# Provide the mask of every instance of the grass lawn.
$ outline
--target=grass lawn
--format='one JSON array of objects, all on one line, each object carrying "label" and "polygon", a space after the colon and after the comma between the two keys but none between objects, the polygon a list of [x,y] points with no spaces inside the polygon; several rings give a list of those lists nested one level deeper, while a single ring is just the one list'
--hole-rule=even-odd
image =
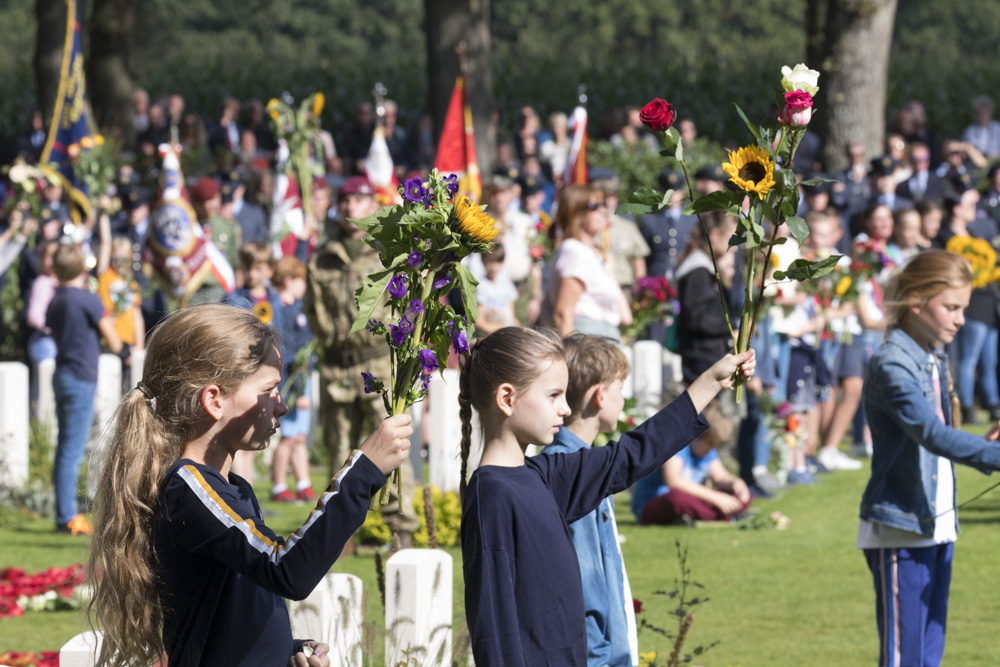
[{"label": "grass lawn", "polygon": [[[824,476],[817,486],[789,488],[778,499],[756,503],[764,511],[779,510],[792,519],[786,531],[704,527],[688,528],[636,527],[628,509],[628,494],[618,496],[618,521],[633,595],[644,603],[643,617],[656,626],[675,630],[669,598],[652,592],[672,589],[679,571],[674,544],[677,539],[688,549],[688,565],[710,601],[697,607],[686,649],[719,641],[719,645],[692,663],[710,666],[843,665],[874,664],[877,654],[873,586],[862,555],[854,549],[858,502],[868,477],[867,470]],[[984,620],[1000,616],[1000,603],[989,580],[1000,548],[1000,489],[961,510],[963,530],[956,549],[945,665],[992,665],[1000,653],[1000,639],[984,635]],[[87,539],[53,534],[48,519],[0,528],[0,567],[19,566],[30,571],[86,561]],[[28,612],[21,618],[0,620],[0,652],[57,650],[85,625],[78,612]],[[333,569],[358,575],[365,581],[368,620],[380,627],[382,614],[376,586],[372,550],[363,548],[359,554],[339,561]],[[267,522],[280,534],[291,533],[309,512],[306,506],[280,506],[265,501],[264,508],[277,514]],[[961,466],[956,468],[959,501],[969,498],[993,482],[977,472]],[[464,634],[462,578],[458,549],[451,550],[455,563],[455,638]],[[669,651],[669,642],[648,630],[639,632],[640,651],[657,651],[662,665]],[[377,630],[371,637],[371,664],[381,664],[384,643]]]}]

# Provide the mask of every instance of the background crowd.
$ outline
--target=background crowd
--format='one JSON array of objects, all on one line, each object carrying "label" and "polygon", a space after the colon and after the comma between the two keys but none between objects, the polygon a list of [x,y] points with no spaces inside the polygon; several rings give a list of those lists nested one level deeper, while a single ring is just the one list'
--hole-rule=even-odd
[{"label": "background crowd", "polygon": [[[93,348],[79,345],[79,331],[92,331],[127,364],[147,333],[175,305],[153,275],[147,241],[160,189],[160,143],[179,143],[188,197],[205,232],[231,266],[236,284],[208,278],[190,303],[223,300],[253,309],[285,332],[287,383],[297,383],[293,358],[315,335],[320,346],[321,410],[328,459],[333,467],[383,408],[364,392],[359,371],[387,361],[387,351],[368,333],[347,334],[354,317],[353,292],[375,265],[361,230],[349,223],[384,206],[364,174],[375,125],[382,125],[398,181],[428,173],[437,151],[428,114],[406,129],[397,124],[397,105],[387,100],[381,117],[370,102],[357,103],[350,126],[316,132],[311,143],[312,212],[290,236],[278,220],[284,205],[277,168],[278,146],[262,101],[224,98],[213,113],[197,113],[177,93],[159,97],[138,89],[134,96],[135,145],[122,147],[114,184],[77,228],[61,186],[45,183],[37,217],[10,206],[11,184],[0,182],[0,272],[4,294],[3,358],[29,360],[36,378],[38,362],[55,357],[63,386],[55,388],[66,419],[86,418],[87,383],[97,382]],[[957,137],[939,136],[919,102],[908,102],[891,117],[882,155],[866,155],[859,141],[843,146],[851,165],[841,173],[825,173],[818,138],[807,131],[793,163],[801,179],[830,179],[802,187],[799,208],[812,233],[801,248],[790,239],[776,251],[778,269],[799,257],[848,256],[841,274],[850,284],[798,287],[766,278],[775,303],[755,339],[759,368],[744,404],[718,406],[730,427],[718,427],[712,445],[734,444],[742,484],[755,495],[768,495],[785,483],[813,483],[817,472],[858,469],[872,446],[859,405],[865,366],[884,335],[883,286],[895,270],[924,248],[945,248],[952,237],[981,238],[996,246],[1000,232],[1000,122],[993,120],[993,100],[981,96],[973,101],[974,122]],[[530,105],[493,114],[498,150],[496,172],[484,176],[482,199],[502,229],[494,251],[468,260],[479,283],[476,331],[480,336],[510,324],[544,324],[566,335],[574,331],[657,340],[680,357],[684,381],[694,379],[732,347],[723,311],[740,312],[742,259],[727,246],[736,222],[722,214],[704,216],[703,225],[683,211],[684,176],[668,168],[658,174],[659,184],[677,194],[664,212],[635,219],[614,213],[627,189],[613,170],[591,164],[588,183],[564,183],[571,141],[564,112],[541,119]],[[1000,292],[991,283],[976,289],[950,360],[965,422],[977,420],[976,405],[1000,419],[997,370]],[[274,469],[275,499],[310,499],[305,434],[308,430],[309,391],[299,381],[294,412],[282,424],[282,445]],[[613,124],[590,133],[623,150],[656,153],[656,141],[640,121],[637,107],[604,114]],[[634,331],[634,296],[648,278],[664,278],[663,299],[673,302],[673,316]],[[0,164],[11,165],[17,156],[37,162],[46,139],[40,112],[20,136],[0,138]],[[709,164],[691,175],[699,195],[728,187],[721,166]],[[698,118],[681,118],[676,125],[689,151],[709,141],[728,148],[728,137],[699,137]],[[705,469],[701,479],[734,487],[703,450],[685,465]],[[404,543],[417,524],[408,500],[402,497],[403,510],[392,527]],[[707,501],[728,516],[746,508],[716,495]],[[710,255],[720,262],[724,288],[719,295]],[[82,306],[52,315],[69,294]],[[296,490],[286,484],[284,467],[292,463]],[[846,433],[852,433],[851,456],[839,450]],[[74,518],[66,509],[56,521],[62,528]],[[784,447],[774,464],[776,430]],[[69,257],[65,245],[79,247],[80,257]]]}]

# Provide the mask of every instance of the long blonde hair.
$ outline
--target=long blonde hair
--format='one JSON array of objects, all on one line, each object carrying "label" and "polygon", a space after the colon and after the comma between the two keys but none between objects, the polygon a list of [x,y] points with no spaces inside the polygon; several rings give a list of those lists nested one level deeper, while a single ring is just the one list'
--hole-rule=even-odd
[{"label": "long blonde hair", "polygon": [[946,289],[963,287],[973,284],[973,273],[968,261],[960,255],[942,250],[927,250],[914,256],[899,273],[894,276],[887,290],[883,306],[891,326],[899,326],[909,311],[911,297],[915,295],[924,303]]},{"label": "long blonde hair", "polygon": [[461,427],[461,467],[460,496],[464,498],[466,486],[467,464],[471,447],[472,429],[472,407],[481,413],[488,409],[497,388],[504,383],[509,383],[517,389],[527,387],[538,374],[538,364],[564,359],[564,348],[561,340],[553,331],[518,327],[504,327],[473,343],[469,352],[463,356],[460,366],[459,396]]},{"label": "long blonde hair", "polygon": [[91,625],[103,629],[104,637],[98,665],[149,665],[163,660],[162,617],[159,596],[163,582],[158,579],[154,539],[160,484],[168,468],[179,458],[184,447],[206,415],[199,401],[203,388],[213,383],[228,395],[263,365],[273,349],[280,346],[278,330],[265,324],[251,311],[221,304],[204,304],[177,312],[153,330],[147,347],[141,388],[134,389],[124,396],[115,417],[94,502],[95,522],[88,571],[89,580],[95,592],[86,612]]}]

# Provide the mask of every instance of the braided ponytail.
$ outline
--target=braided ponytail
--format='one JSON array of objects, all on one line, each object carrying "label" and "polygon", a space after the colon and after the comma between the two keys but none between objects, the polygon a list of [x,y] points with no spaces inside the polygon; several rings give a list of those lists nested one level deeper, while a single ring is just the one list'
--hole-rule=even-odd
[{"label": "braided ponytail", "polygon": [[471,448],[472,424],[472,404],[470,382],[471,373],[470,369],[473,353],[479,347],[479,340],[472,345],[469,353],[463,356],[460,362],[459,397],[459,414],[461,422],[460,475],[460,485],[459,490],[460,500],[464,501],[467,484],[467,475],[468,459]]}]

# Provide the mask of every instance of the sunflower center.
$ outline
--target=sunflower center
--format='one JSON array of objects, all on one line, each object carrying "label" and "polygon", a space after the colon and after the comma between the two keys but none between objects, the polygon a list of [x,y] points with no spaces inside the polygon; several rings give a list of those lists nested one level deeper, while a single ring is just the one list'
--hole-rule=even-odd
[{"label": "sunflower center", "polygon": [[766,177],[766,170],[764,166],[757,162],[750,162],[741,168],[739,172],[739,177],[745,181],[757,183]]}]

